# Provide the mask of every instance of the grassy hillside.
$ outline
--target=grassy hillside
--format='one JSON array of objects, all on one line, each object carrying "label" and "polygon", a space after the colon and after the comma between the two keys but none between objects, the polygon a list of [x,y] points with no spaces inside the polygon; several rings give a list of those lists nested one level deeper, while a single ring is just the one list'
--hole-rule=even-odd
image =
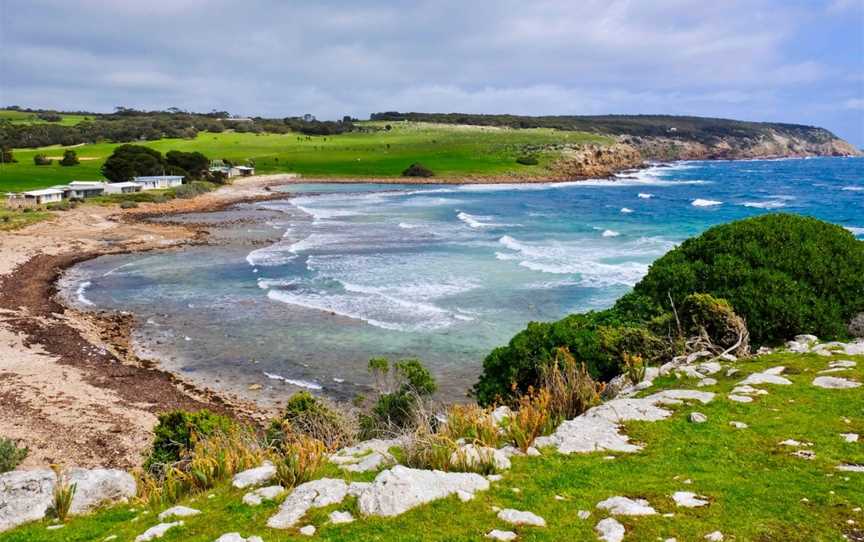
[{"label": "grassy hillside", "polygon": [[[681,405],[670,419],[653,423],[638,422],[625,425],[631,440],[645,444],[642,451],[631,454],[602,452],[564,456],[545,449],[541,458],[513,458],[513,468],[490,490],[463,504],[454,496],[389,519],[360,519],[348,525],[327,525],[327,515],[334,510],[349,510],[358,518],[356,504],[349,502],[313,511],[298,525],[313,524],[318,527],[317,540],[477,541],[493,528],[518,531],[520,541],[595,540],[594,525],[609,514],[596,510],[597,502],[616,495],[647,499],[659,515],[639,517],[617,516],[628,530],[624,540],[650,542],[674,537],[683,541],[701,540],[711,531],[720,530],[728,541],[800,541],[861,539],[864,520],[864,474],[839,472],[834,468],[841,463],[864,464],[864,445],[845,441],[840,433],[864,433],[864,394],[859,390],[833,390],[814,387],[811,380],[834,359],[857,360],[857,367],[837,375],[861,381],[864,377],[864,356],[798,354],[778,353],[732,364],[741,372],[729,378],[724,371],[716,374],[718,384],[698,389],[718,393],[709,405]],[[163,541],[211,542],[225,532],[239,531],[243,536],[258,535],[268,542],[307,539],[294,531],[269,530],[264,524],[279,506],[272,502],[253,508],[240,503],[244,492],[225,486],[182,502],[203,512],[164,536]],[[96,541],[115,534],[119,542],[128,541],[156,523],[157,512],[136,505],[115,507],[92,516],[73,519],[62,530],[47,530],[48,522],[35,523],[0,536],[2,542]],[[757,396],[751,404],[734,403],[725,397],[747,374],[782,365],[792,386],[764,385],[769,394]],[[492,507],[524,509],[546,518],[547,528],[512,527],[497,519]],[[691,491],[709,499],[710,505],[692,509],[676,507],[669,495],[677,491]],[[644,393],[671,388],[696,388],[696,380],[665,377]],[[704,412],[709,421],[697,425],[688,421],[690,411]],[[812,444],[801,448],[779,444],[789,438]],[[816,453],[812,461],[792,454],[801,449]],[[578,509],[592,512],[587,521],[577,518]],[[730,421],[747,423],[748,428],[732,428]],[[355,481],[372,479],[372,474],[354,476]],[[325,474],[335,476],[333,466]]]},{"label": "grassy hillside", "polygon": [[[525,152],[526,146],[612,142],[606,136],[548,129],[532,129],[518,130],[484,127],[471,127],[417,123],[393,123],[390,130],[383,129],[386,123],[363,123],[369,127],[381,130],[324,136],[307,136],[299,134],[200,133],[193,139],[165,139],[140,143],[164,152],[171,150],[199,151],[212,159],[227,158],[238,163],[253,159],[259,173],[296,172],[309,177],[396,177],[413,162],[420,162],[440,176],[483,175],[503,175],[509,172],[541,173],[552,154],[543,155],[538,166],[517,165],[516,158]],[[34,166],[32,157],[39,152],[53,158],[62,157],[64,147],[56,146],[37,149],[17,149],[14,154],[17,163],[0,165],[0,192],[13,191],[44,187],[73,180],[101,179],[100,167],[117,144],[101,143],[74,147],[81,161],[80,166],[60,167],[56,161],[50,166]]]},{"label": "grassy hillside", "polygon": [[[50,122],[38,118],[36,113],[23,111],[9,110],[0,109],[0,120],[5,120],[15,124],[41,124]],[[63,113],[60,122],[53,123],[66,126],[73,126],[85,120],[92,118],[85,115],[75,114],[67,114]]]}]

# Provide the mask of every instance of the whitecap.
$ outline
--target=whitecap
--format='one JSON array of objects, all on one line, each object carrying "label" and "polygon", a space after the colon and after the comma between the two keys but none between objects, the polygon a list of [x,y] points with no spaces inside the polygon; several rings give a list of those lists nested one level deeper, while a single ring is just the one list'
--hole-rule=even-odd
[{"label": "whitecap", "polygon": [[321,390],[324,388],[322,386],[314,382],[307,381],[295,379],[290,379],[277,374],[265,372],[263,374],[268,378],[274,380],[282,381],[288,384],[308,389],[315,390]]},{"label": "whitecap", "polygon": [[854,192],[860,191],[864,191],[864,186],[845,186],[840,190],[847,191],[856,191]]},{"label": "whitecap", "polygon": [[404,222],[400,222],[397,226],[403,229],[414,229],[422,227],[420,226],[422,225],[409,223]]},{"label": "whitecap", "polygon": [[844,228],[854,234],[852,235],[859,236],[864,236],[864,227],[858,227],[848,226]]},{"label": "whitecap", "polygon": [[745,202],[742,204],[744,207],[764,209],[771,209],[782,208],[787,205],[782,201],[768,200],[770,201],[750,202]]},{"label": "whitecap", "polygon": [[692,206],[701,207],[707,207],[721,205],[722,202],[715,200],[703,199],[699,198],[692,201],[691,204]]},{"label": "whitecap", "polygon": [[642,199],[649,199],[653,197],[653,195],[649,193],[640,193],[642,192],[638,193],[638,197]]},{"label": "whitecap", "polygon": [[620,209],[620,213],[627,214],[635,212],[631,209],[626,207],[624,207]]},{"label": "whitecap", "polygon": [[295,259],[296,257],[292,250],[292,245],[287,245],[283,242],[279,242],[267,247],[262,248],[251,251],[246,257],[246,261],[250,266],[255,267],[261,266],[266,267],[282,265],[286,264]]},{"label": "whitecap", "polygon": [[472,228],[478,229],[479,228],[508,226],[508,224],[503,224],[492,222],[493,218],[489,216],[481,216],[473,215],[461,211],[457,213],[457,218]]},{"label": "whitecap", "polygon": [[616,231],[609,229],[603,230],[602,237],[616,237],[620,235],[620,233]]},{"label": "whitecap", "polygon": [[85,281],[80,283],[76,291],[76,296],[79,302],[84,305],[89,306],[94,306],[94,303],[87,299],[85,295],[86,290],[91,286],[91,281]]}]

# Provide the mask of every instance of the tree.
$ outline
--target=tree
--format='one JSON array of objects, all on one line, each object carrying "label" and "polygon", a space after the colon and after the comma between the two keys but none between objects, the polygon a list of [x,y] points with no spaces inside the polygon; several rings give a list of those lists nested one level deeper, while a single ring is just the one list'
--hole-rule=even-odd
[{"label": "tree", "polygon": [[7,147],[2,147],[0,150],[0,163],[17,163],[17,161],[14,157],[12,149]]},{"label": "tree", "polygon": [[131,181],[135,176],[157,175],[163,173],[166,163],[161,153],[148,147],[138,145],[126,144],[117,147],[101,168],[103,175],[111,182]]},{"label": "tree", "polygon": [[59,163],[62,166],[74,166],[80,164],[76,151],[70,149],[65,151],[63,157]]},{"label": "tree", "polygon": [[165,158],[166,166],[178,170],[183,174],[191,178],[196,179],[202,178],[208,172],[210,162],[209,158],[199,152],[186,152],[173,150],[166,153]]},{"label": "tree", "polygon": [[44,154],[40,153],[33,156],[33,161],[36,166],[43,166],[50,165],[53,161]]}]

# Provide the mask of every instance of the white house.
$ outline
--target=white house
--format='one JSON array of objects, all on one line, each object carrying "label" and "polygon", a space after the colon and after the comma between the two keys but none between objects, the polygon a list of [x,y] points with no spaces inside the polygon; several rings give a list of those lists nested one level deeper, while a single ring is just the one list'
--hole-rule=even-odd
[{"label": "white house", "polygon": [[255,174],[255,168],[248,166],[237,166],[233,168],[238,171],[239,175],[244,176],[250,176]]},{"label": "white house", "polygon": [[66,186],[59,186],[54,188],[64,191],[64,198],[70,198],[85,199],[91,197],[102,195],[106,190],[105,183],[97,181],[72,181]]},{"label": "white house", "polygon": [[133,182],[141,186],[141,190],[165,189],[182,185],[183,176],[177,176],[161,175],[159,176],[141,176],[133,178],[132,182]]},{"label": "white house", "polygon": [[50,203],[59,202],[63,200],[64,194],[63,190],[52,188],[35,190],[18,193],[13,193],[7,194],[7,205],[12,208],[25,207],[34,207]]},{"label": "white house", "polygon": [[105,194],[122,194],[138,192],[142,190],[142,185],[134,182],[105,183]]},{"label": "white house", "polygon": [[254,175],[255,171],[255,167],[245,166],[237,166],[215,165],[209,168],[210,172],[215,173],[217,172],[225,174],[228,179],[240,176],[247,176]]}]

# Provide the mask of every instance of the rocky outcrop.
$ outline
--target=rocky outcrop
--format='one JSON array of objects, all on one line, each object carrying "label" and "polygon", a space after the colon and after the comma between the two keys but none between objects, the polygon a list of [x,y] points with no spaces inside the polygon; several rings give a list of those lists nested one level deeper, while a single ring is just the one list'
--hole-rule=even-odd
[{"label": "rocky outcrop", "polygon": [[635,147],[631,145],[618,143],[610,146],[590,145],[563,148],[559,159],[553,164],[552,168],[556,175],[573,178],[591,178],[608,177],[618,172],[643,166],[645,159],[642,153]]},{"label": "rocky outcrop", "polygon": [[275,477],[276,473],[276,468],[271,462],[265,461],[262,466],[237,473],[232,480],[233,488],[242,489],[265,484]]},{"label": "rocky outcrop", "polygon": [[359,500],[359,510],[364,515],[395,516],[417,506],[455,494],[460,491],[470,494],[489,489],[489,481],[482,476],[472,473],[449,473],[408,468],[399,465],[378,474],[371,486],[361,493]]},{"label": "rocky outcrop", "polygon": [[284,500],[277,514],[271,517],[267,522],[267,526],[274,529],[285,529],[293,527],[306,513],[309,509],[318,508],[340,503],[348,494],[349,485],[342,479],[329,479],[325,478],[304,483],[296,487],[292,493]]},{"label": "rocky outcrop", "polygon": [[24,523],[41,519],[46,513],[51,504],[54,485],[56,480],[55,472],[47,470],[14,471],[0,475],[0,532],[11,529]]},{"label": "rocky outcrop", "polygon": [[104,504],[126,502],[136,496],[137,487],[134,477],[126,471],[115,469],[86,469],[74,468],[69,470],[67,474],[69,483],[77,485],[70,509],[70,514],[84,514]]}]

